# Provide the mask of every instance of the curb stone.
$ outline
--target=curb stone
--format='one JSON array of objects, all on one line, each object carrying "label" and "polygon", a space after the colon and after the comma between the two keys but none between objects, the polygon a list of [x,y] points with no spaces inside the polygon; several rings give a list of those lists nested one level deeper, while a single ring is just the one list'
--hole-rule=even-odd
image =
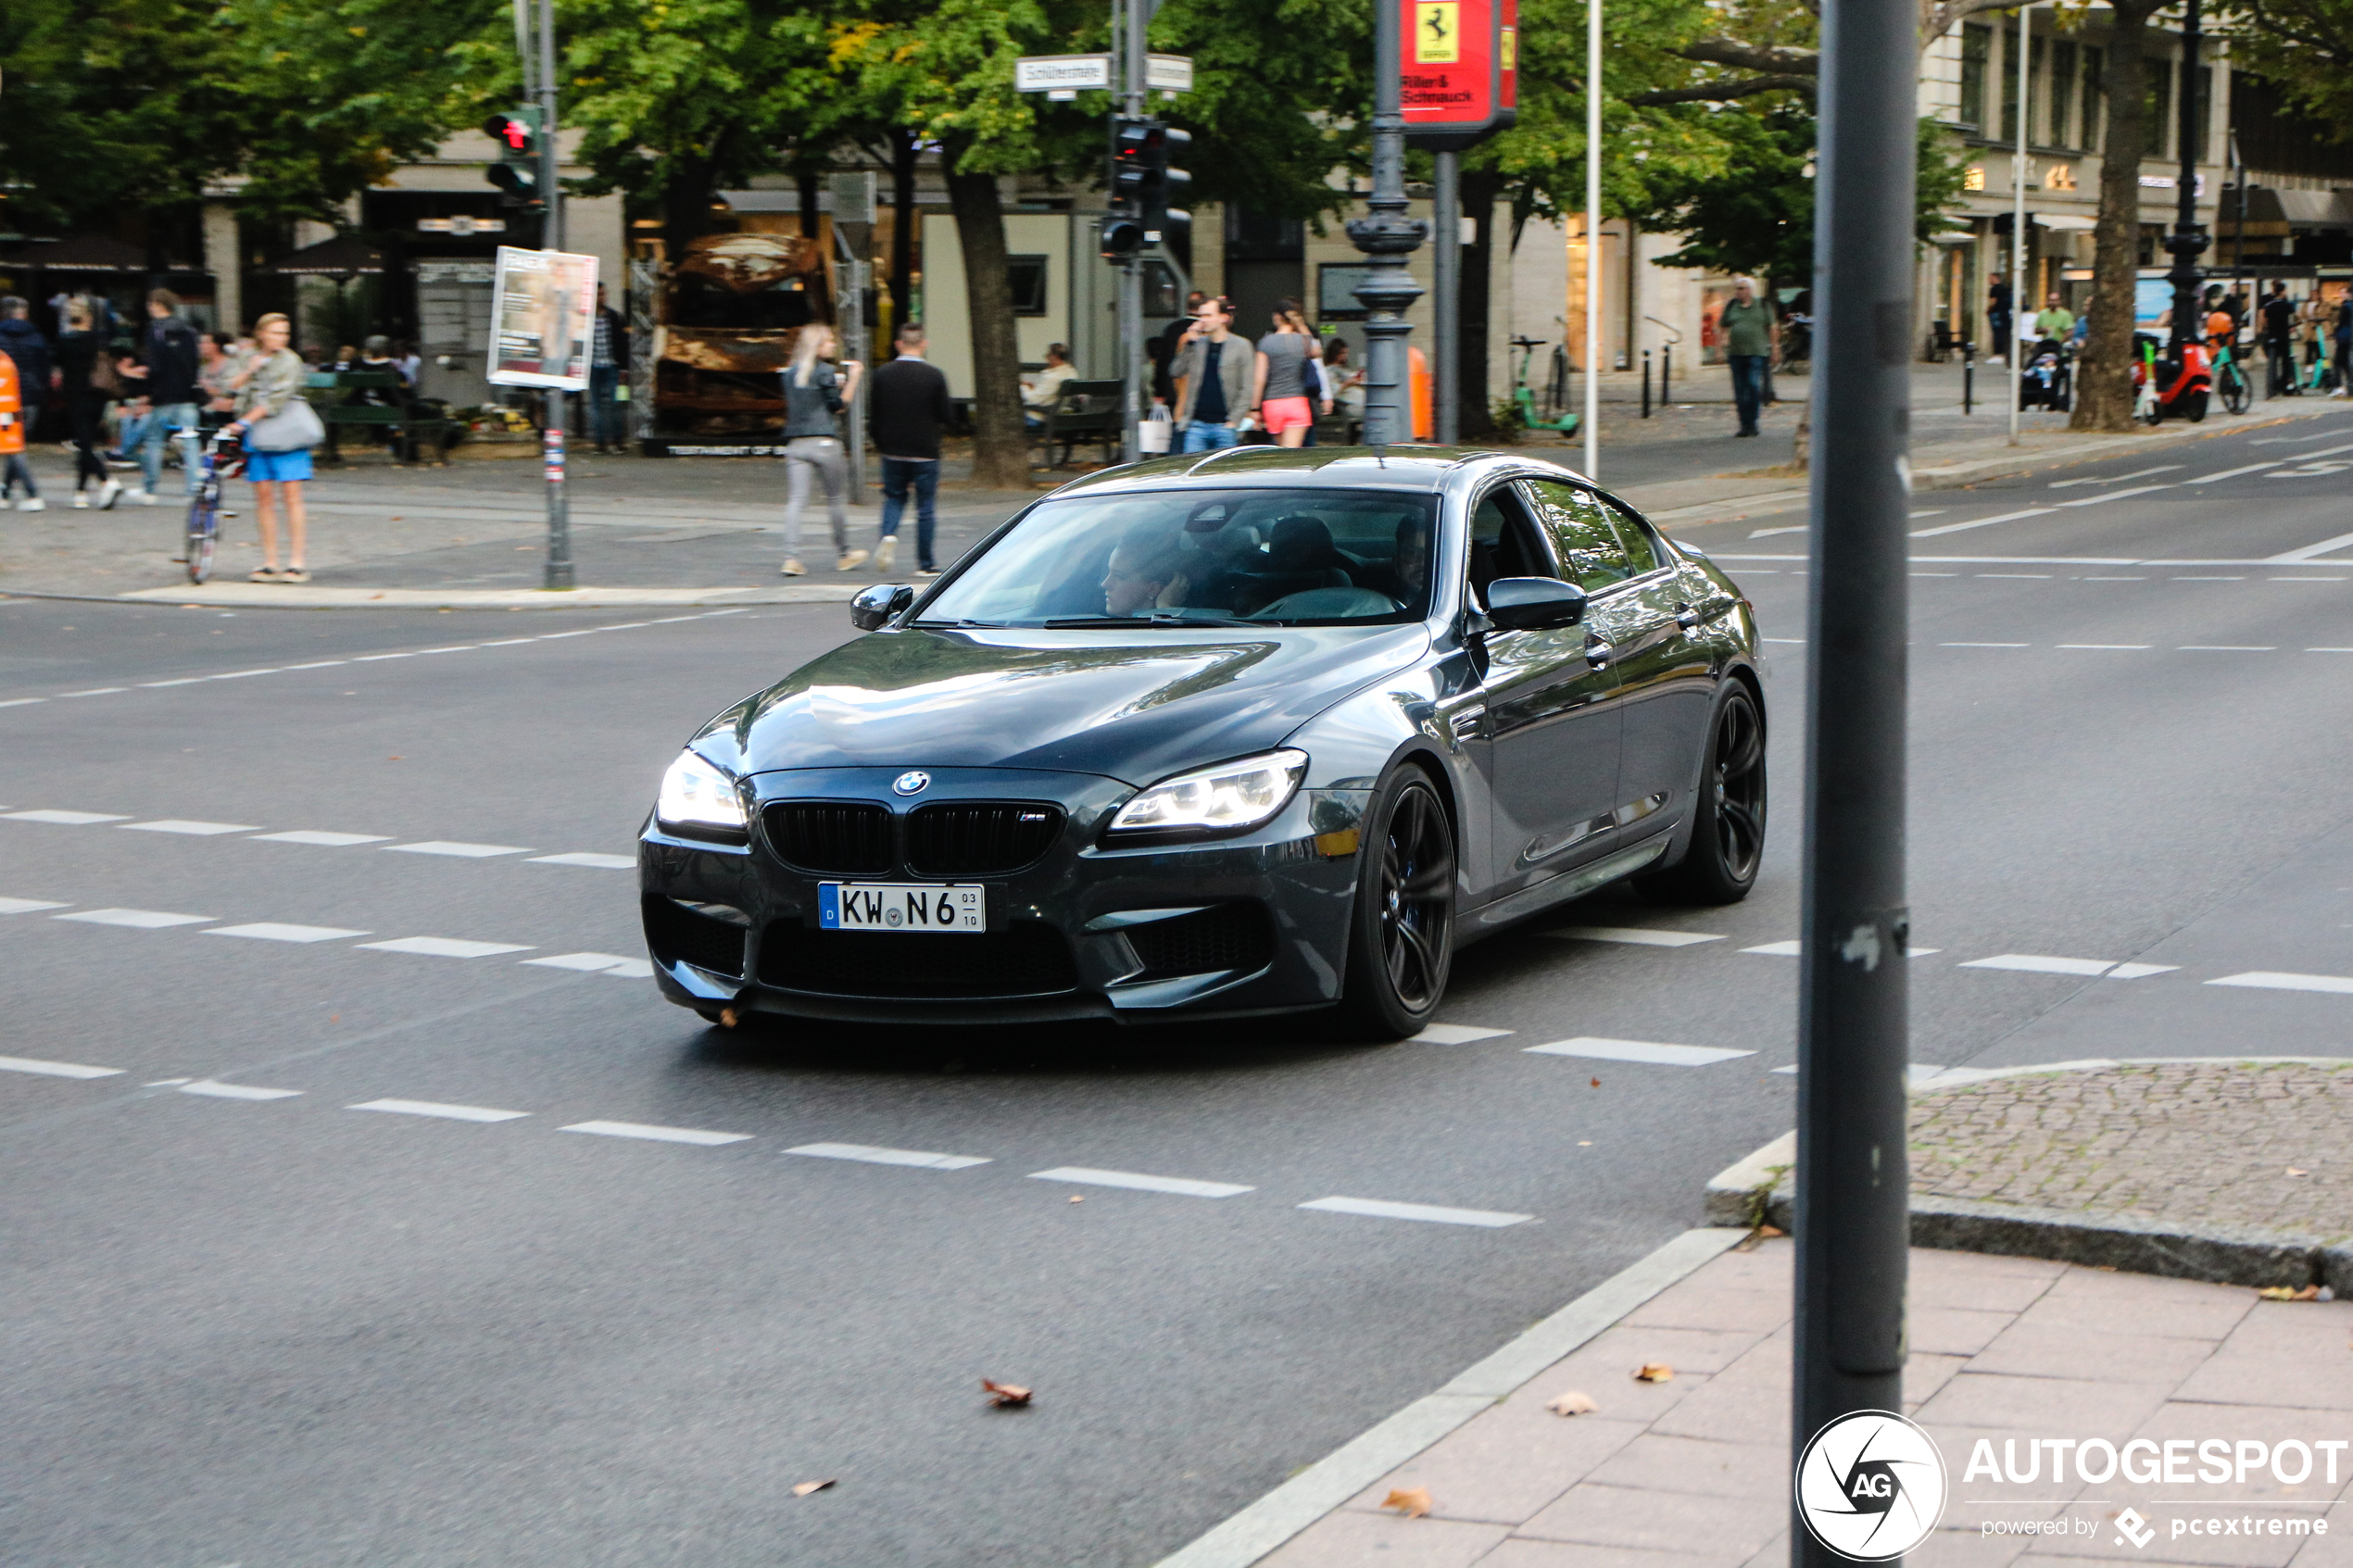
[{"label": "curb stone", "polygon": [[1523,1333],[1435,1391],[1389,1417],[1167,1557],[1156,1568],[1248,1568],[1398,1466],[1428,1449],[1624,1317],[1741,1241],[1745,1232],[1739,1228],[1703,1227],[1683,1233]]}]

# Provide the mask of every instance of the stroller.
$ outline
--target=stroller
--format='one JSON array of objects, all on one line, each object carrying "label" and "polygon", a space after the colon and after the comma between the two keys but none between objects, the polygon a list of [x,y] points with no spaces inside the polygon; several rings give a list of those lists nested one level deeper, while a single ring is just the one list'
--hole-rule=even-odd
[{"label": "stroller", "polygon": [[2064,346],[2054,338],[2045,337],[2035,345],[2032,355],[2021,370],[2019,396],[2020,408],[2038,408],[2064,413],[2071,408],[2071,362]]}]

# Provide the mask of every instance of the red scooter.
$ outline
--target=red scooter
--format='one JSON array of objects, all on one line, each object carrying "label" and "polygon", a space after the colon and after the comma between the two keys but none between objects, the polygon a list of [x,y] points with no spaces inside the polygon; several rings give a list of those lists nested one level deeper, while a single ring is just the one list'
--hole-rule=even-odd
[{"label": "red scooter", "polygon": [[2171,415],[2199,423],[2207,412],[2213,386],[2211,356],[2205,345],[2195,342],[2184,344],[2181,358],[2159,358],[2158,340],[2151,334],[2136,333],[2135,343],[2138,355],[2133,367],[2135,416],[2155,426]]}]

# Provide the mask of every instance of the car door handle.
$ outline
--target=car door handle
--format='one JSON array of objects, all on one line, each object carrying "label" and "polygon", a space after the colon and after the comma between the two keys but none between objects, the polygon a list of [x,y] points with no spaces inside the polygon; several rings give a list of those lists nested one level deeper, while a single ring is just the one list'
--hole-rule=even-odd
[{"label": "car door handle", "polygon": [[1677,605],[1676,625],[1686,631],[1694,630],[1701,622],[1701,616],[1693,607],[1686,603]]},{"label": "car door handle", "polygon": [[1617,650],[1612,645],[1595,639],[1587,643],[1583,653],[1590,665],[1595,669],[1604,668],[1615,657]]}]

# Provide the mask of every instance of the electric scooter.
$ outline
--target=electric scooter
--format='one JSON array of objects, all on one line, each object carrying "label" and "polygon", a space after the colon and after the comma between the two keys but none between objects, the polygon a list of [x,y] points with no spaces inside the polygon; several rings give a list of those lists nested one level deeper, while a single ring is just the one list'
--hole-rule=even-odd
[{"label": "electric scooter", "polygon": [[1579,427],[1579,415],[1566,409],[1567,381],[1565,357],[1562,365],[1556,367],[1547,401],[1563,410],[1558,418],[1546,419],[1540,416],[1535,395],[1527,383],[1528,368],[1535,347],[1542,345],[1543,340],[1531,340],[1523,335],[1512,338],[1512,345],[1521,351],[1512,396],[1524,428],[1567,434],[1575,433]]}]

